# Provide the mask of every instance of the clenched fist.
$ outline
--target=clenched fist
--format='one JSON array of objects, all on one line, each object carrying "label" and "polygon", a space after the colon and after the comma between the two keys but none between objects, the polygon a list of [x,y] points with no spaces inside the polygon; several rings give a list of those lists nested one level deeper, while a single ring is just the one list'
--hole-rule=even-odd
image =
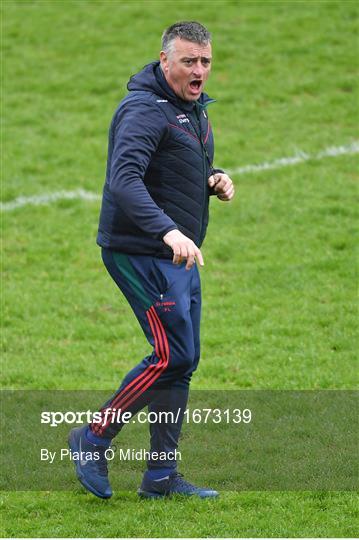
[{"label": "clenched fist", "polygon": [[223,173],[217,173],[209,177],[208,182],[209,187],[214,188],[215,193],[216,193],[218,198],[223,201],[229,201],[234,198],[235,191],[233,182],[227,174]]}]

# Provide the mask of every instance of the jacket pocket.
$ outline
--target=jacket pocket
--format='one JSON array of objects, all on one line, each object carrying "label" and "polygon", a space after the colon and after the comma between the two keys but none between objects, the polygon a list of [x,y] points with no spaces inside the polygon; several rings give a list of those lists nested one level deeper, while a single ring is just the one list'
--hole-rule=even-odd
[{"label": "jacket pocket", "polygon": [[167,276],[165,272],[161,267],[161,263],[159,259],[153,258],[152,263],[151,273],[152,283],[157,293],[157,297],[161,299],[166,295],[170,287],[170,281]]}]

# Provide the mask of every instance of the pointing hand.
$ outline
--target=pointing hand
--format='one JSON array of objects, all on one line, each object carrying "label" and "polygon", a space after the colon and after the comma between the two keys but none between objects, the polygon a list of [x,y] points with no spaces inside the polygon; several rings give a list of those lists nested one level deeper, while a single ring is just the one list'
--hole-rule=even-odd
[{"label": "pointing hand", "polygon": [[176,229],[170,231],[163,237],[163,241],[173,250],[173,264],[180,264],[184,258],[186,261],[187,259],[186,270],[189,270],[194,264],[196,258],[201,266],[205,265],[204,264],[202,254],[200,250],[191,239],[186,236]]}]

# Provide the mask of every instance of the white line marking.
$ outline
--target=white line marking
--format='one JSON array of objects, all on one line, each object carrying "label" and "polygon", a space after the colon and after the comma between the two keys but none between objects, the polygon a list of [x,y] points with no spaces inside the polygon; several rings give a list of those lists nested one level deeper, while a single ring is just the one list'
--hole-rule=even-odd
[{"label": "white line marking", "polygon": [[285,157],[274,160],[270,162],[266,162],[256,165],[249,165],[226,171],[230,174],[243,174],[262,171],[279,168],[287,166],[294,165],[310,160],[320,160],[329,157],[335,157],[343,155],[359,153],[359,142],[356,141],[348,145],[336,147],[329,147],[316,154],[309,154],[299,150],[293,157]]},{"label": "white line marking", "polygon": [[[352,144],[335,147],[329,147],[315,154],[310,154],[299,150],[294,156],[279,158],[269,162],[244,166],[233,169],[225,169],[229,175],[239,175],[275,169],[298,164],[310,160],[320,160],[329,157],[335,157],[343,155],[354,154],[359,153],[359,142],[355,140]],[[61,200],[78,200],[99,201],[102,195],[81,189],[77,189],[72,191],[61,191],[41,195],[27,196],[21,196],[9,202],[0,203],[0,211],[11,211],[24,206],[33,205],[46,205]]]},{"label": "white line marking", "polygon": [[1,203],[0,208],[3,211],[10,211],[28,205],[44,205],[61,200],[78,200],[76,199],[95,201],[100,200],[100,195],[92,192],[86,191],[82,189],[78,189],[73,191],[60,191],[41,195],[29,196],[21,196],[11,201],[5,203]]}]

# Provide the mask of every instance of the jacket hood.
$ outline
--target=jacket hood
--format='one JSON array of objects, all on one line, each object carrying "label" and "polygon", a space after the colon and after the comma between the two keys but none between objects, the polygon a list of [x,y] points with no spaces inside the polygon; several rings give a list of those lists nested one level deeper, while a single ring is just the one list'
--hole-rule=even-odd
[{"label": "jacket hood", "polygon": [[[130,91],[149,91],[161,97],[161,98],[166,99],[180,108],[188,111],[192,111],[195,105],[196,101],[185,101],[178,97],[170,87],[167,82],[160,66],[160,61],[154,61],[147,65],[139,72],[131,77],[127,85],[127,89]],[[201,95],[197,102],[201,107],[205,108],[210,103],[216,101],[208,97],[206,93],[201,93]]]}]

